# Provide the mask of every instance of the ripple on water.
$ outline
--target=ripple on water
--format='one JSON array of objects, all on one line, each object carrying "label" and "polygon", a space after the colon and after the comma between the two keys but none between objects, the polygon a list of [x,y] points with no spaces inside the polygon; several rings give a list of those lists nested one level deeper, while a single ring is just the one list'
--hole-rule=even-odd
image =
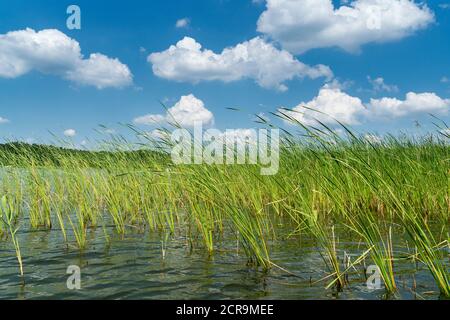
[{"label": "ripple on water", "polygon": [[[110,243],[105,243],[102,230],[93,230],[88,248],[82,253],[74,248],[65,246],[61,238],[61,232],[53,231],[24,231],[19,234],[25,269],[25,285],[21,285],[14,251],[10,243],[0,242],[0,299],[7,299],[199,299],[334,299],[338,298],[357,299],[374,299],[383,298],[384,290],[372,291],[367,289],[363,275],[354,275],[349,289],[337,296],[332,290],[324,290],[325,283],[313,283],[325,275],[326,269],[318,249],[310,242],[302,243],[301,248],[297,242],[287,240],[273,245],[272,256],[274,262],[293,273],[292,275],[274,267],[270,272],[263,272],[246,266],[246,260],[242,252],[238,254],[234,248],[225,249],[209,257],[201,249],[190,253],[184,237],[176,237],[167,243],[165,260],[162,258],[161,243],[158,235],[144,234],[127,235],[124,239],[112,238]],[[399,289],[401,298],[412,299],[417,298],[411,291],[414,276],[417,283],[421,283],[420,292],[435,291],[428,298],[438,298],[433,279],[426,269],[416,271],[411,263],[397,263]],[[65,271],[70,264],[80,266],[82,274],[82,289],[77,291],[68,290],[66,284],[68,276]],[[359,243],[339,243],[350,253]]]}]

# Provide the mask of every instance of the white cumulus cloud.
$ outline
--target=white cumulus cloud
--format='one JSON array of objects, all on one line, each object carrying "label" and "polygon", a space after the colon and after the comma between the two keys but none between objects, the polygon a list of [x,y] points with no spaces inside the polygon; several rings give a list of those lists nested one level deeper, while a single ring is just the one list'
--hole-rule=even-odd
[{"label": "white cumulus cloud", "polygon": [[146,125],[151,125],[165,122],[176,123],[184,127],[192,127],[196,123],[200,123],[204,125],[212,125],[214,121],[214,117],[211,111],[206,108],[202,100],[198,99],[192,94],[188,95],[182,96],[178,102],[168,110],[165,115],[157,114],[149,114],[135,118],[133,121],[135,124]]},{"label": "white cumulus cloud", "polygon": [[0,117],[0,124],[8,123],[9,121],[9,120],[3,117]]},{"label": "white cumulus cloud", "polygon": [[288,52],[276,48],[259,37],[255,38],[232,47],[226,48],[219,54],[207,49],[202,49],[202,45],[192,38],[186,37],[176,44],[171,46],[165,51],[150,54],[147,59],[152,65],[153,73],[159,77],[171,80],[196,83],[202,81],[209,81],[218,80],[226,82],[230,82],[247,78],[255,80],[259,85],[265,88],[275,88],[282,91],[287,89],[284,82],[297,77],[308,77],[313,79],[321,77],[332,78],[333,74],[329,67],[323,65],[309,66],[299,61]]},{"label": "white cumulus cloud", "polygon": [[145,134],[149,135],[150,138],[157,139],[169,139],[170,137],[170,136],[169,132],[158,129],[155,129],[150,132]]},{"label": "white cumulus cloud", "polygon": [[379,99],[371,99],[369,103],[364,103],[357,97],[352,96],[342,91],[342,89],[328,85],[324,85],[320,90],[317,96],[308,102],[303,102],[291,109],[280,108],[279,112],[286,122],[293,123],[292,118],[305,125],[317,125],[317,120],[325,124],[337,125],[336,120],[345,125],[356,125],[360,124],[364,121],[374,121],[404,117],[409,115],[422,113],[443,114],[447,114],[450,107],[450,99],[444,99],[433,93],[420,93],[408,92],[404,101],[397,98],[386,97]]},{"label": "white cumulus cloud", "polygon": [[354,125],[359,123],[358,117],[366,113],[365,107],[360,99],[349,95],[336,87],[325,85],[319,92],[317,97],[308,102],[302,102],[291,110],[293,111],[280,110],[282,114],[286,115],[305,125],[312,125],[317,124],[317,120],[326,124],[335,124],[337,120],[346,125]]},{"label": "white cumulus cloud", "polygon": [[162,115],[158,114],[150,114],[146,115],[135,118],[133,122],[136,124],[144,125],[148,125],[157,124],[165,121],[166,117]]},{"label": "white cumulus cloud", "polygon": [[398,88],[396,85],[392,85],[386,84],[384,78],[380,77],[373,79],[369,76],[367,78],[369,82],[372,86],[372,89],[376,92],[380,92],[384,91],[389,92],[398,92],[399,89]]},{"label": "white cumulus cloud", "polygon": [[67,129],[63,132],[64,136],[68,137],[72,137],[76,136],[76,130],[72,129]]},{"label": "white cumulus cloud", "polygon": [[71,70],[66,73],[66,78],[80,84],[96,86],[97,88],[101,89],[109,87],[122,87],[131,84],[132,80],[131,73],[127,66],[123,64],[117,59],[112,59],[100,53],[90,55],[89,59],[81,60],[74,70]]},{"label": "white cumulus cloud", "polygon": [[387,97],[379,99],[371,99],[371,100],[368,106],[370,109],[372,114],[376,116],[391,117],[400,117],[408,115],[408,114],[425,112],[434,113],[447,113],[450,106],[450,99],[444,99],[438,96],[434,93],[420,93],[408,92],[404,101],[396,98],[389,98]]},{"label": "white cumulus cloud", "polygon": [[188,18],[183,18],[178,20],[177,19],[175,26],[178,28],[183,28],[188,27],[190,23],[190,19]]},{"label": "white cumulus cloud", "polygon": [[260,17],[257,24],[257,30],[268,35],[273,39],[281,43],[285,49],[295,53],[301,53],[315,48],[338,47],[350,52],[357,52],[362,45],[369,43],[379,43],[398,40],[411,35],[417,31],[425,28],[434,21],[434,14],[425,4],[419,3],[414,0],[354,0],[336,8],[331,0],[267,0],[267,7]]},{"label": "white cumulus cloud", "polygon": [[83,57],[79,43],[58,30],[54,29],[47,29],[38,31],[28,28],[24,30],[13,31],[0,35],[0,77],[7,78],[16,78],[32,71],[37,71],[46,74],[53,74],[80,84],[94,86],[100,89],[108,87],[123,87],[132,84],[132,75],[128,67],[117,59],[113,59],[99,53],[92,53],[88,59]]}]

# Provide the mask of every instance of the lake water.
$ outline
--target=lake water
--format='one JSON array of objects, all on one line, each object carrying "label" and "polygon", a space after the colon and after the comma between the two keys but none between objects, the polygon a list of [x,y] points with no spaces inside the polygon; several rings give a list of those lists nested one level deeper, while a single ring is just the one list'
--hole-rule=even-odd
[{"label": "lake water", "polygon": [[[315,283],[326,275],[326,269],[318,248],[308,239],[300,239],[281,240],[271,244],[271,252],[273,261],[291,273],[275,268],[267,272],[247,266],[244,252],[238,252],[232,242],[225,244],[210,258],[201,247],[191,251],[184,236],[173,236],[166,245],[166,251],[164,259],[159,234],[139,233],[128,234],[123,238],[111,238],[110,244],[106,242],[101,228],[89,232],[89,247],[82,253],[74,247],[68,248],[64,245],[59,231],[18,231],[24,262],[25,277],[23,285],[19,275],[14,249],[10,242],[0,241],[0,299],[221,299],[382,299],[386,298],[399,299],[439,299],[438,290],[430,273],[422,266],[417,267],[410,261],[396,261],[396,269],[399,292],[395,297],[386,297],[383,290],[369,290],[361,267],[350,276],[350,285],[341,293],[337,294],[331,289],[325,289],[326,282]],[[66,272],[69,265],[78,265],[81,270],[81,290],[68,290],[66,283],[69,276]],[[362,252],[357,243],[341,242],[339,247],[349,253]],[[416,283],[416,294],[412,289]],[[405,249],[397,248],[400,252]]]}]

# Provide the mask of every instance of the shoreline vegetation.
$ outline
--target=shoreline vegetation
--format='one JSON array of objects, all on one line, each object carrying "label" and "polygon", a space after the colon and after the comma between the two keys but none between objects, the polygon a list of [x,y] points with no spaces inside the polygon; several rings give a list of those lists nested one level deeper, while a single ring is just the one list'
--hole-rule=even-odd
[{"label": "shoreline vegetation", "polygon": [[[377,265],[386,294],[395,294],[398,286],[396,260],[404,259],[427,268],[433,278],[442,298],[450,298],[450,234],[450,150],[449,137],[441,134],[418,138],[388,136],[377,142],[358,136],[342,125],[345,137],[340,136],[324,125],[316,128],[302,126],[299,136],[285,131],[280,146],[279,173],[272,176],[260,176],[258,165],[172,165],[170,158],[170,140],[162,138],[157,141],[153,139],[125,151],[121,146],[127,144],[121,138],[113,139],[107,151],[81,151],[51,146],[11,143],[0,145],[1,194],[0,217],[0,241],[9,241],[15,249],[19,273],[23,276],[28,266],[23,263],[20,249],[28,244],[18,242],[16,235],[18,228],[46,230],[58,229],[68,248],[83,251],[89,244],[87,233],[90,228],[103,228],[106,241],[111,236],[105,228],[106,221],[111,221],[117,234],[123,236],[132,230],[145,230],[161,234],[163,256],[165,243],[180,228],[184,229],[189,247],[214,255],[225,233],[234,235],[238,246],[245,253],[249,265],[266,270],[275,268],[290,272],[271,260],[271,242],[281,236],[279,229],[288,230],[290,237],[311,236],[317,244],[328,272],[319,283],[338,292],[347,289],[350,273],[359,268],[372,264]],[[355,259],[342,258],[339,252],[339,235],[344,229],[360,246]]]}]

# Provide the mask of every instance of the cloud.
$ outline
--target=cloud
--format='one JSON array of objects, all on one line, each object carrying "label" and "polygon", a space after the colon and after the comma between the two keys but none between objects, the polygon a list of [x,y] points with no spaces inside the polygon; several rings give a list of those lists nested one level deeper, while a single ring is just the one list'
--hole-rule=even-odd
[{"label": "cloud", "polygon": [[166,117],[162,115],[156,114],[150,114],[142,116],[141,116],[134,119],[133,121],[135,124],[144,125],[151,125],[161,123],[165,121]]},{"label": "cloud", "polygon": [[190,23],[190,19],[188,18],[183,18],[176,21],[176,28],[184,28],[188,27]]},{"label": "cloud", "polygon": [[376,116],[389,117],[400,117],[415,113],[447,113],[450,106],[450,99],[443,99],[434,93],[420,93],[408,92],[404,101],[394,98],[371,99],[368,106],[371,110],[371,113]]},{"label": "cloud", "polygon": [[385,83],[384,78],[380,77],[373,79],[369,76],[367,78],[369,82],[372,86],[373,91],[378,92],[384,92],[382,91],[389,92],[398,92],[399,90],[397,86],[393,85],[389,85]]},{"label": "cloud", "polygon": [[319,92],[317,97],[308,102],[303,102],[292,109],[292,111],[281,110],[282,114],[286,115],[305,125],[312,125],[317,124],[317,120],[325,124],[336,124],[336,119],[345,125],[352,125],[359,124],[358,117],[366,112],[365,106],[359,98],[350,96],[337,87],[325,85]]},{"label": "cloud", "polygon": [[1,117],[0,118],[0,124],[9,123],[10,121],[8,119]]},{"label": "cloud", "polygon": [[123,64],[117,59],[112,59],[102,54],[99,53],[95,54],[91,54],[89,59],[81,60],[74,70],[67,71],[66,78],[82,85],[91,85],[101,89],[109,87],[123,87],[131,84],[132,80],[131,74],[127,66]]},{"label": "cloud", "polygon": [[76,130],[72,129],[68,129],[63,132],[64,136],[68,137],[72,137],[76,136]]},{"label": "cloud", "polygon": [[159,129],[153,129],[155,130],[143,132],[143,136],[148,139],[161,140],[170,139],[170,133],[166,131]]},{"label": "cloud", "polygon": [[294,53],[301,53],[315,48],[338,47],[350,52],[358,52],[361,46],[368,43],[379,43],[398,40],[413,34],[417,31],[425,28],[434,22],[434,13],[424,4],[419,4],[412,0],[355,0],[346,5],[335,8],[331,0],[267,0],[267,7],[260,17],[257,24],[257,30],[269,36],[282,44],[283,48]]},{"label": "cloud", "polygon": [[212,113],[204,107],[204,102],[197,98],[191,94],[187,96],[182,96],[180,100],[172,107],[168,109],[168,113],[167,117],[170,122],[170,119],[174,119],[178,123],[183,126],[193,126],[195,122],[200,122],[203,124],[208,125],[213,123],[214,118]]},{"label": "cloud", "polygon": [[165,131],[159,129],[155,129],[150,132],[151,136],[156,139],[165,139],[169,138],[169,134]]},{"label": "cloud", "polygon": [[380,99],[371,99],[369,103],[364,103],[358,98],[343,92],[340,88],[326,85],[320,89],[317,96],[308,102],[303,102],[292,109],[280,108],[279,112],[286,122],[293,123],[292,118],[305,125],[317,125],[317,120],[325,124],[337,125],[336,119],[344,125],[357,125],[365,121],[383,120],[404,117],[409,115],[423,113],[444,114],[448,113],[450,106],[450,99],[444,99],[438,96],[434,93],[418,93],[410,92],[406,94],[405,100],[394,98],[385,97]]},{"label": "cloud", "polygon": [[271,44],[258,37],[232,47],[226,48],[219,54],[207,49],[202,49],[202,45],[192,38],[186,37],[165,51],[150,54],[147,61],[152,64],[153,73],[157,76],[162,78],[176,81],[197,83],[201,81],[211,81],[218,80],[226,82],[236,81],[247,78],[255,80],[262,88],[273,88],[283,91],[288,90],[284,82],[297,77],[301,78],[306,77],[314,79],[321,77],[332,78],[333,74],[329,67],[322,65],[311,67],[295,59],[289,52],[277,49]]},{"label": "cloud", "polygon": [[93,53],[86,60],[82,55],[79,43],[56,29],[47,29],[36,32],[32,29],[28,28],[24,30],[13,31],[0,35],[0,77],[7,78],[16,78],[33,71],[37,71],[46,74],[53,74],[82,85],[90,85],[101,89],[109,87],[123,87],[132,84],[132,75],[129,69],[117,59],[110,58],[100,53]]},{"label": "cloud", "polygon": [[165,115],[155,114],[150,114],[135,118],[133,121],[135,124],[146,125],[152,125],[165,122],[177,123],[183,127],[192,127],[196,123],[201,123],[204,125],[212,125],[214,121],[214,116],[209,110],[205,108],[203,101],[202,101],[191,94],[190,95],[182,96],[178,102],[173,107],[169,108]]}]

